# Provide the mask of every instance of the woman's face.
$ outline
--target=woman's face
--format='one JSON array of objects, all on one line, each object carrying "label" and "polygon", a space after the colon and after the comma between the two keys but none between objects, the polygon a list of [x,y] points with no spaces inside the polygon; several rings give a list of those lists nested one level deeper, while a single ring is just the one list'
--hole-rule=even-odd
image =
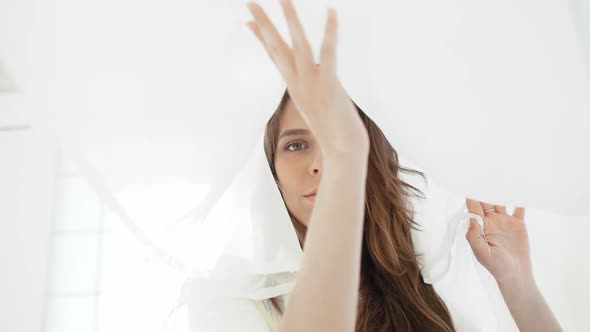
[{"label": "woman's face", "polygon": [[281,116],[278,141],[274,164],[285,203],[293,215],[304,224],[308,226],[316,196],[306,197],[305,196],[318,189],[322,172],[322,160],[321,151],[310,129],[291,101],[286,104]]}]

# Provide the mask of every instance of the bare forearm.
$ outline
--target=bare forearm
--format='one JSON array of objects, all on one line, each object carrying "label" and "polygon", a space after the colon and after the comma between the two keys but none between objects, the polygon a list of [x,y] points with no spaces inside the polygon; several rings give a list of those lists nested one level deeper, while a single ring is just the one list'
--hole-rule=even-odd
[{"label": "bare forearm", "polygon": [[499,287],[505,302],[510,310],[512,316],[520,331],[524,332],[528,331],[543,332],[563,331],[546,301],[537,286],[533,278],[528,278],[525,280],[511,283],[499,284]]},{"label": "bare forearm", "polygon": [[354,331],[360,278],[360,262],[364,213],[366,172],[367,164],[358,160],[367,160],[357,156],[355,160],[324,161],[324,171],[306,236],[305,247],[301,268],[297,276],[296,285],[290,297],[281,324],[281,331]]}]

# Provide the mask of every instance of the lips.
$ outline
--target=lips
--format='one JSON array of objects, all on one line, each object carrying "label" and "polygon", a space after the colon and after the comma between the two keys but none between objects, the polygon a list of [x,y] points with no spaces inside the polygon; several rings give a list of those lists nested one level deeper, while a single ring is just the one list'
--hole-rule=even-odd
[{"label": "lips", "polygon": [[306,195],[305,196],[305,197],[309,197],[314,196],[317,194],[317,189],[313,191]]}]

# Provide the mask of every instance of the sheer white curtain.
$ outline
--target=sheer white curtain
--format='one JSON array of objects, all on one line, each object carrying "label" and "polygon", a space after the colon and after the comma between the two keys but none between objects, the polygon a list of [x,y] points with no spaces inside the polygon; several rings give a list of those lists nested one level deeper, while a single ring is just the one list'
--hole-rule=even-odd
[{"label": "sheer white curtain", "polygon": [[[19,238],[7,243],[5,253],[24,249],[28,232],[39,248],[48,239],[49,256],[44,260],[38,247],[34,250],[39,273],[50,272],[45,288],[47,299],[45,327],[50,330],[83,329],[103,330],[158,329],[185,275],[173,259],[206,270],[226,243],[210,234],[231,234],[202,222],[244,168],[252,161],[266,120],[277,105],[285,85],[261,47],[244,25],[249,18],[244,1],[124,0],[85,1],[75,0],[2,0],[0,10],[0,136],[0,165],[6,184],[0,191],[7,202],[0,211],[6,239]],[[579,330],[590,323],[582,308],[588,307],[590,262],[584,236],[590,229],[590,156],[588,151],[590,95],[590,5],[585,0],[518,0],[477,3],[462,1],[331,1],[338,10],[340,20],[339,75],[349,94],[380,127],[400,154],[421,164],[425,172],[455,194],[506,205],[526,205],[535,270],[539,284],[566,329]],[[327,1],[294,1],[316,51],[321,40]],[[39,169],[52,173],[50,157],[59,141],[78,163],[62,163],[51,186],[46,173],[40,180]],[[260,0],[284,37],[289,36],[276,0]],[[23,287],[16,276],[30,271],[23,267],[4,283],[15,298]],[[13,137],[23,130],[43,138],[33,145]],[[277,273],[289,270],[277,260],[265,256],[271,263],[264,267]],[[216,247],[212,250],[194,250],[194,235]],[[22,256],[7,254],[4,266],[11,271]],[[252,230],[261,225],[253,221],[240,225]],[[245,209],[255,199],[248,197],[240,201]],[[22,211],[39,206],[36,214]],[[45,158],[27,156],[32,150]]]}]

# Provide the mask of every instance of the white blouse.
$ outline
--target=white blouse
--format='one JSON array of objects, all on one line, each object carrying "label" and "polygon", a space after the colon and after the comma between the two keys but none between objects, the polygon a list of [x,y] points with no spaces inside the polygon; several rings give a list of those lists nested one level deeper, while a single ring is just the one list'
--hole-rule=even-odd
[{"label": "white blouse", "polygon": [[[435,278],[433,285],[439,295],[446,303],[457,331],[496,331],[509,332],[518,330],[504,302],[493,278],[477,261],[463,233],[463,229],[459,228],[450,257],[448,269],[442,278]],[[207,281],[188,280],[185,284],[182,303],[184,304],[182,310],[177,310],[174,320],[176,327],[169,332],[195,332],[199,331],[222,332],[236,331],[255,332],[276,331],[280,317],[274,313],[268,301],[257,301],[249,299],[225,298],[212,293],[213,287],[207,287]],[[424,253],[424,257],[436,257],[436,249],[444,240],[442,235],[449,221],[459,212],[466,210],[464,197],[458,197],[435,185],[425,187],[413,176],[404,176],[404,180],[417,187],[425,193],[426,200],[412,198],[416,221],[423,226],[424,232],[412,233],[415,249]],[[425,271],[433,277],[441,271]],[[406,162],[401,164],[416,169],[420,169]]]},{"label": "white blouse", "polygon": [[[189,281],[185,286],[185,301],[182,307],[175,311],[173,327],[168,327],[167,332],[228,332],[232,331],[251,332],[278,332],[278,322],[280,318],[270,306],[269,301],[257,301],[249,299],[242,299],[224,298],[208,292],[206,282]],[[488,292],[482,285],[482,281],[476,271],[477,266],[472,264],[470,269],[453,270],[454,263],[445,277],[434,285],[435,289],[447,305],[457,331],[477,332],[492,331],[519,331],[511,317],[498,292]],[[456,252],[467,253],[471,255],[454,254],[454,260],[474,260],[470,251],[460,250],[459,246],[468,246],[466,240],[459,240]]]}]

